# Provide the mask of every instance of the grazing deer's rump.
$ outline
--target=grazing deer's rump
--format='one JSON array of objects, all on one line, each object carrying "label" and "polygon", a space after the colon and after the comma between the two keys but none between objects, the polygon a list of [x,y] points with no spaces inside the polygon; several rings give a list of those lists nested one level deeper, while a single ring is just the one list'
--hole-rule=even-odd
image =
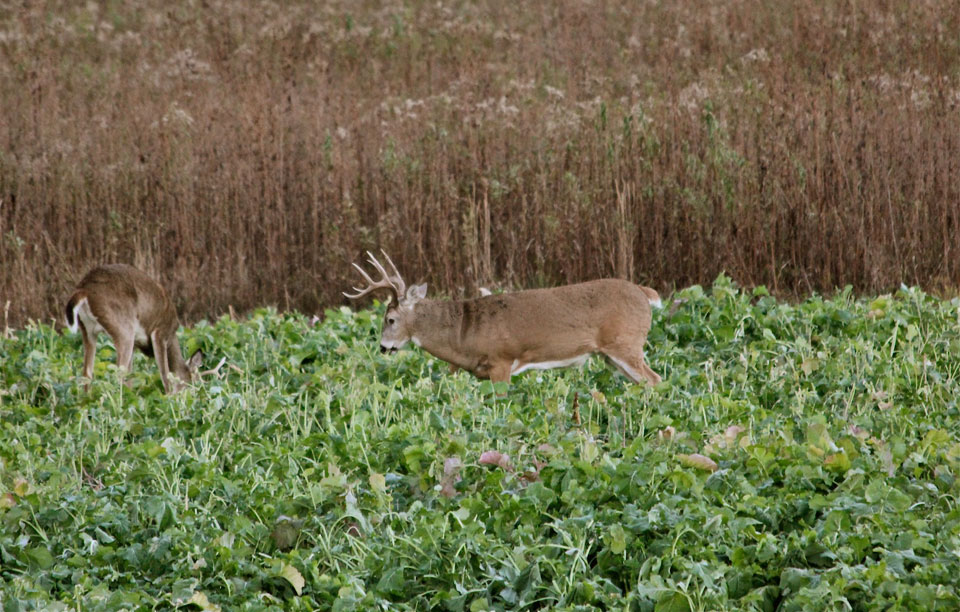
[{"label": "grazing deer's rump", "polygon": [[[86,274],[66,304],[65,315],[67,326],[73,331],[81,330],[84,344],[83,376],[92,379],[97,337],[102,331],[110,335],[116,348],[118,365],[128,372],[132,364],[133,350],[137,348],[157,362],[164,388],[167,393],[181,388],[183,382],[191,382],[203,356],[198,351],[185,363],[176,334],[179,322],[175,308],[162,287],[142,271],[124,264],[113,264],[95,267]],[[170,372],[182,381],[174,383],[169,380]]]},{"label": "grazing deer's rump", "polygon": [[370,263],[382,274],[382,280],[374,282],[358,265],[354,264],[368,284],[365,289],[355,288],[356,294],[345,294],[353,300],[381,287],[390,290],[398,303],[385,314],[381,342],[381,351],[395,351],[410,341],[435,356],[478,376],[498,382],[529,369],[543,369],[581,364],[593,353],[601,353],[633,381],[657,383],[661,379],[644,361],[643,348],[651,323],[651,303],[659,305],[659,297],[654,290],[619,279],[606,279],[547,289],[536,289],[463,300],[439,301],[426,299],[426,285],[415,285],[408,290],[390,258],[383,253],[393,270],[390,274],[369,252]]}]

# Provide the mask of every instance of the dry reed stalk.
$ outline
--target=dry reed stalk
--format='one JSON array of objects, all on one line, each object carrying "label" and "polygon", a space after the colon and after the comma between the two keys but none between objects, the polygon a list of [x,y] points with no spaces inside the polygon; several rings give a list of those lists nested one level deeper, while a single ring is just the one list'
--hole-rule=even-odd
[{"label": "dry reed stalk", "polygon": [[362,8],[352,2],[259,4],[227,2],[171,10],[160,0],[110,6],[54,1],[0,12],[0,295],[11,300],[10,323],[56,316],[68,288],[93,264],[109,261],[140,262],[171,287],[185,320],[268,303],[313,312],[336,302],[350,279],[349,264],[365,249],[384,246],[407,273],[443,292],[471,294],[478,280],[520,287],[619,275],[662,289],[710,281],[722,270],[744,284],[766,284],[782,295],[850,285],[861,291],[881,291],[905,282],[934,289],[960,286],[960,43],[946,33],[960,31],[960,4],[938,0],[902,11],[894,5],[834,2],[606,2],[587,11],[578,2],[428,4],[399,1]]}]

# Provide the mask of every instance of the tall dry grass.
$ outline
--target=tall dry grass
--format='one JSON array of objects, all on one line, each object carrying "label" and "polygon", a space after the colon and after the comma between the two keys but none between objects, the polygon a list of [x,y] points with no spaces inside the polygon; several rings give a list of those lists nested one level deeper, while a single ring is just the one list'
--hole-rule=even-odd
[{"label": "tall dry grass", "polygon": [[723,270],[744,284],[765,284],[782,294],[852,286],[878,292],[902,282],[936,288],[960,284],[960,4],[950,1],[902,2],[679,0],[675,2],[426,2],[413,0],[375,2],[105,1],[84,3],[52,1],[0,4],[0,308],[9,299],[11,322],[56,316],[71,285],[95,262],[127,261],[151,271],[173,290],[185,320],[266,303],[309,311],[344,301],[339,293],[355,280],[349,265],[366,248],[385,247],[408,278],[454,294],[482,282],[529,287],[620,274],[662,289],[710,280]]}]

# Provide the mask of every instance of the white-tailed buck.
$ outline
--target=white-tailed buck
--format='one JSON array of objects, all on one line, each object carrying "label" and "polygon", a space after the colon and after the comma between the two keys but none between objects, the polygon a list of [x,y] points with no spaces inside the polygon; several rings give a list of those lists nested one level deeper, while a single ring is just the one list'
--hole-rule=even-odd
[{"label": "white-tailed buck", "polygon": [[[98,266],[86,274],[67,303],[65,311],[67,325],[73,332],[79,327],[83,337],[84,351],[83,375],[89,379],[93,376],[97,337],[102,330],[109,334],[116,348],[118,366],[127,371],[131,369],[134,347],[138,348],[145,354],[156,359],[165,392],[177,391],[187,382],[191,382],[202,359],[199,349],[185,363],[176,334],[179,324],[177,313],[165,290],[154,280],[142,271],[124,264]],[[171,373],[179,380],[171,381]]]},{"label": "white-tailed buck", "polygon": [[583,364],[592,353],[601,353],[629,378],[638,383],[645,380],[655,384],[662,379],[645,363],[643,349],[651,324],[651,305],[659,307],[660,301],[657,291],[618,279],[606,279],[547,289],[528,290],[463,300],[439,301],[426,299],[427,284],[413,285],[408,289],[389,256],[382,252],[392,269],[390,274],[368,251],[369,261],[383,278],[375,282],[359,265],[354,264],[368,285],[363,288],[353,287],[354,293],[343,293],[347,298],[356,299],[378,289],[388,289],[395,300],[395,306],[388,306],[384,319],[380,344],[381,352],[397,350],[410,341],[435,356],[482,378],[500,382],[528,369],[544,369]]}]

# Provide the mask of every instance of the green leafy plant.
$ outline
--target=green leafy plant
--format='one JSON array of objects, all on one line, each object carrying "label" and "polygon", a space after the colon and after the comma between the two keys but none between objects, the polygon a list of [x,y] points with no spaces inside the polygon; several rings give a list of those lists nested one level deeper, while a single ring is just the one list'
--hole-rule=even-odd
[{"label": "green leafy plant", "polygon": [[157,372],[138,355],[126,388],[112,375],[113,349],[104,342],[90,394],[78,385],[80,341],[37,323],[0,340],[0,596],[6,609],[144,610],[177,606],[205,610],[430,609],[471,610],[538,608],[659,610],[956,609],[960,515],[956,505],[960,464],[960,300],[943,301],[909,288],[872,300],[854,298],[849,291],[792,304],[774,300],[761,288],[746,292],[721,275],[710,288],[692,287],[675,294],[655,316],[647,357],[665,380],[655,388],[629,384],[595,358],[581,369],[530,372],[514,378],[505,397],[466,373],[449,374],[445,364],[415,349],[383,357],[374,346],[382,305],[372,311],[328,310],[316,325],[303,316],[259,309],[240,322],[225,318],[180,331],[184,346],[228,363],[214,376],[177,395],[164,397]]}]

